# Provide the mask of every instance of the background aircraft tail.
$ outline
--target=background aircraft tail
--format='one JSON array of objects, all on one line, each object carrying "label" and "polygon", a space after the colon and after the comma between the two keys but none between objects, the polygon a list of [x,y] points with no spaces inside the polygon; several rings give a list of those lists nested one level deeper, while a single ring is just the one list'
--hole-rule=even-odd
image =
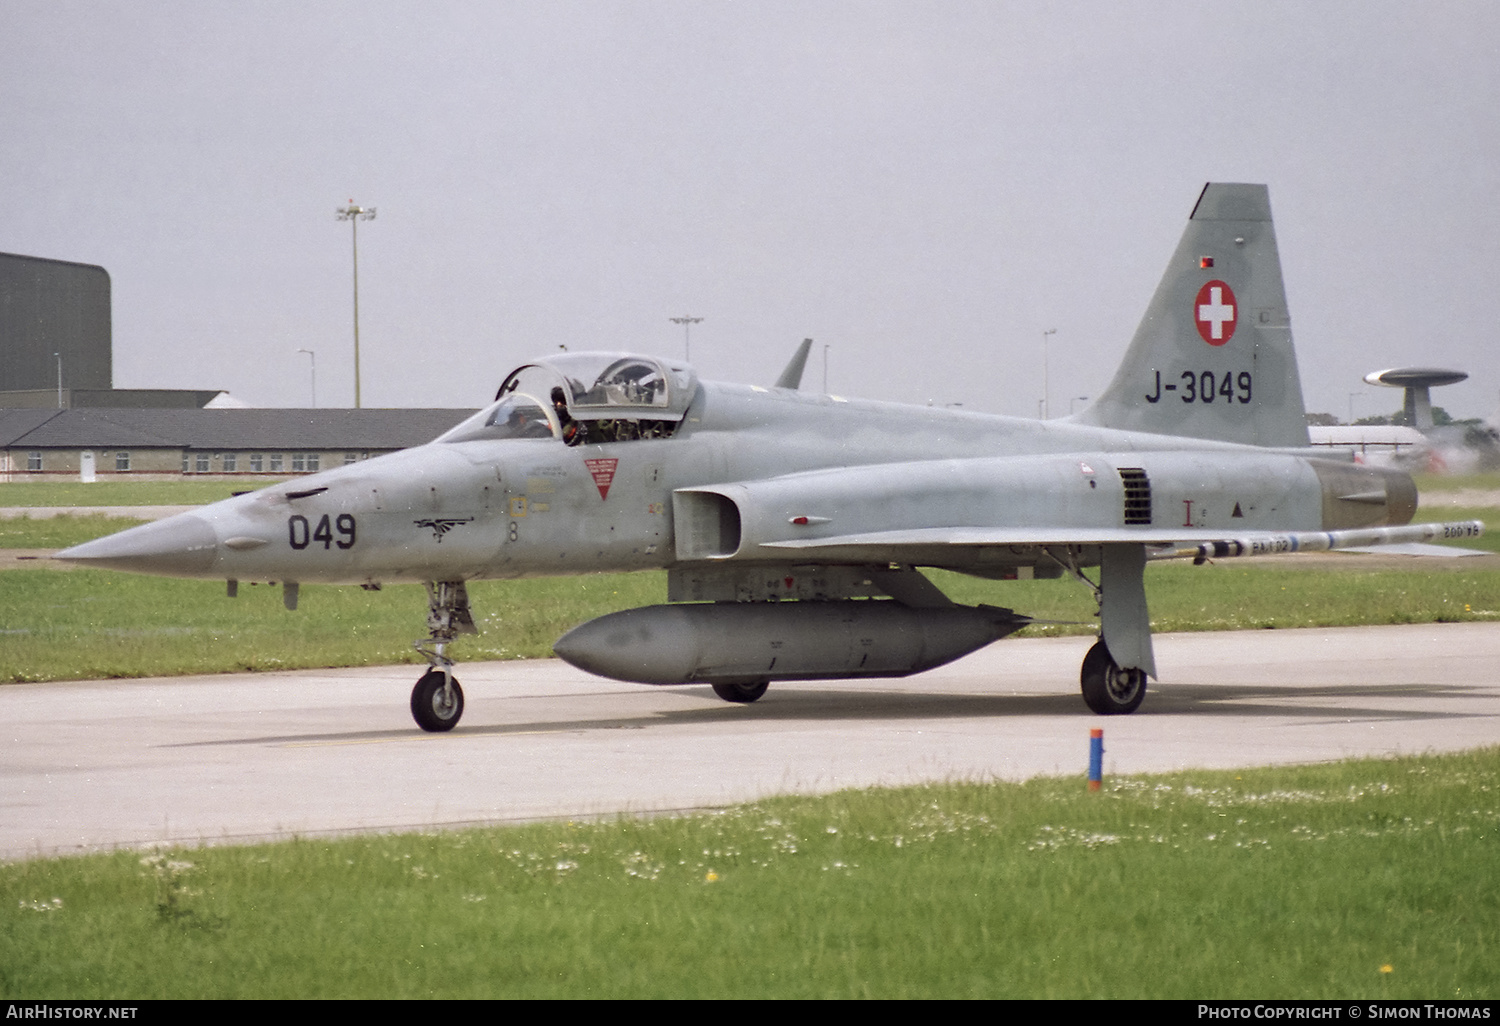
[{"label": "background aircraft tail", "polygon": [[1113,380],[1099,399],[1074,420],[1112,428],[1279,447],[1308,446],[1305,412],[1266,185],[1209,183],[1205,186],[1179,244]]}]

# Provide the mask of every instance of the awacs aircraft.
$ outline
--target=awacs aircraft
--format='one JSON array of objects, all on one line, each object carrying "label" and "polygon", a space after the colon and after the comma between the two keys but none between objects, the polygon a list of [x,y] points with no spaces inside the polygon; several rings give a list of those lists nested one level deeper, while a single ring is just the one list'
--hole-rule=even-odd
[{"label": "awacs aircraft", "polygon": [[415,644],[431,666],[412,691],[411,712],[426,731],[451,730],[464,707],[447,646],[475,629],[465,586],[469,580],[665,568],[669,603],[606,615],[564,634],[554,651],[573,665],[607,677],[650,684],[708,683],[728,702],[753,702],[776,680],[903,676],[944,664],[1014,632],[1031,620],[1007,608],[955,605],[917,569],[933,566],[998,580],[1073,575],[1092,589],[1099,607],[1100,637],[1082,662],[1083,699],[1096,714],[1131,713],[1156,674],[1143,577],[1148,560],[1205,559],[1475,536],[1479,523],[1408,525],[1418,500],[1410,476],[1310,449],[1267,191],[1261,185],[1209,184],[1112,382],[1095,404],[1069,419],[1041,421],[799,393],[806,342],[772,388],[702,382],[685,362],[616,353],[565,353],[522,366],[502,381],[495,403],[427,445],[272,486],[65,550],[60,559],[131,571],[228,580],[282,582],[286,607],[295,609],[300,584],[426,584],[429,637]]}]

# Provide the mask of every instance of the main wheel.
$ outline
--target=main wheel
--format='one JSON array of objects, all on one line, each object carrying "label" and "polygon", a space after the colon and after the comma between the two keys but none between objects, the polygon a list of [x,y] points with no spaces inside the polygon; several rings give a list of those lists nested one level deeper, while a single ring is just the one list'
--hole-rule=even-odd
[{"label": "main wheel", "polygon": [[1089,651],[1082,664],[1081,679],[1082,694],[1087,705],[1095,713],[1101,715],[1127,714],[1134,711],[1142,702],[1146,692],[1147,682],[1145,671],[1138,668],[1121,669],[1116,663],[1101,638]]},{"label": "main wheel", "polygon": [[751,683],[713,683],[712,687],[718,697],[728,702],[737,703],[753,703],[764,695],[768,687],[769,682],[763,680]]},{"label": "main wheel", "polygon": [[416,722],[424,731],[439,732],[451,730],[458,722],[464,710],[464,696],[458,681],[452,678],[450,694],[445,695],[446,674],[435,667],[422,676],[414,686],[411,697],[411,711]]}]

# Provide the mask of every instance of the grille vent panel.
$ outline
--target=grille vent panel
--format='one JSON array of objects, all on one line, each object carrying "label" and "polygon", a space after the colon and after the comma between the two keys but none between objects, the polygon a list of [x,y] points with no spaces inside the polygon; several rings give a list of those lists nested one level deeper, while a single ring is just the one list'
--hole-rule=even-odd
[{"label": "grille vent panel", "polygon": [[1118,468],[1124,489],[1123,517],[1125,525],[1152,525],[1152,504],[1150,480],[1143,468]]}]

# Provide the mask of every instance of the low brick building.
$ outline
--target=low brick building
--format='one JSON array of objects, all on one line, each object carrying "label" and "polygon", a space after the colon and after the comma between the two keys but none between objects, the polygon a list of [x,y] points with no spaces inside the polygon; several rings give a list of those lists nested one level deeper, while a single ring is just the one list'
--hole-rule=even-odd
[{"label": "low brick building", "polygon": [[310,473],[428,442],[475,411],[454,409],[73,409],[0,409],[0,481],[216,475],[232,477],[280,477]]}]

